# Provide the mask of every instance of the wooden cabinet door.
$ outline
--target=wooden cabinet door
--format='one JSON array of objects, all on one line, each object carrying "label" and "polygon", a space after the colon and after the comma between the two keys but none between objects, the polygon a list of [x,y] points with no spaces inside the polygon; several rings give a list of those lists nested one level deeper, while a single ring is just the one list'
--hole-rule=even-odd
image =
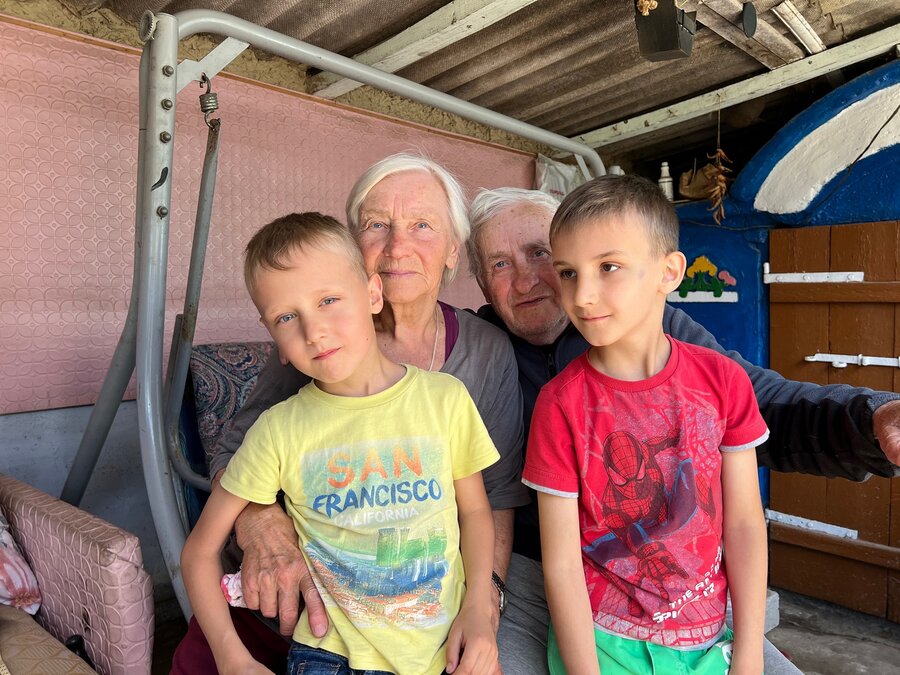
[{"label": "wooden cabinet door", "polygon": [[[853,225],[777,230],[770,234],[770,262],[772,272],[812,272],[865,271],[865,284],[791,284],[791,288],[770,286],[770,339],[771,367],[789,378],[823,384],[842,383],[900,392],[900,368],[874,366],[837,368],[829,364],[804,362],[804,356],[821,353],[898,357],[900,347],[900,221]],[[772,472],[770,509],[859,531],[858,541],[820,535],[807,536],[774,523],[770,528],[770,584],[900,622],[900,480],[874,477],[863,483]]]}]

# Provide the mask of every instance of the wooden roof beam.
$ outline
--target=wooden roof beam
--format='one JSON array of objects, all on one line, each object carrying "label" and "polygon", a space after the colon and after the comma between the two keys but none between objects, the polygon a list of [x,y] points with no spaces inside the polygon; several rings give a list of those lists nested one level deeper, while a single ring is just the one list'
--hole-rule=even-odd
[{"label": "wooden roof beam", "polygon": [[[469,36],[499,21],[536,1],[534,0],[454,0],[422,20],[393,37],[353,57],[357,61],[386,72],[392,73]],[[361,86],[358,82],[328,73],[313,78],[312,85],[320,87],[313,92],[316,96],[333,99]]]},{"label": "wooden roof beam", "polygon": [[791,0],[786,0],[771,10],[803,46],[809,54],[818,53],[825,50],[826,46],[820,37]]},{"label": "wooden roof beam", "polygon": [[573,138],[595,148],[664,128],[804,82],[856,63],[887,53],[900,47],[900,23],[872,34],[829,49],[777,69],[669,106],[579,135]]},{"label": "wooden roof beam", "polygon": [[697,21],[717,34],[722,38],[748,54],[771,70],[801,59],[804,55],[803,51],[771,25],[758,18],[757,29],[753,37],[746,37],[741,25],[741,16],[743,3],[738,0],[704,0],[697,8]]}]

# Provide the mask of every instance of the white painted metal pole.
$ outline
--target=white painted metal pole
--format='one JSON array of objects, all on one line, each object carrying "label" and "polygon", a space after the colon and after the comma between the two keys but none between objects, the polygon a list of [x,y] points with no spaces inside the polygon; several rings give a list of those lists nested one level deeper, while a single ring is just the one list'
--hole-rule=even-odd
[{"label": "white painted metal pole", "polygon": [[174,16],[159,14],[155,32],[144,49],[149,51],[148,77],[140,83],[146,105],[146,127],[140,130],[145,137],[138,160],[139,177],[137,204],[140,208],[137,219],[142,238],[139,261],[140,274],[136,360],[138,417],[143,472],[152,514],[164,560],[178,601],[186,617],[192,613],[181,575],[180,556],[185,540],[185,531],[178,511],[171,467],[167,457],[164,424],[162,361],[168,238],[172,181],[172,165],[176,110],[178,25]]},{"label": "white painted metal pole", "polygon": [[597,177],[606,173],[603,163],[596,151],[583,143],[506,116],[366,65],[224,13],[204,10],[187,10],[176,14],[179,28],[179,40],[197,33],[208,33],[235,38],[268,52],[305,65],[334,73],[464,117],[583,157]]}]

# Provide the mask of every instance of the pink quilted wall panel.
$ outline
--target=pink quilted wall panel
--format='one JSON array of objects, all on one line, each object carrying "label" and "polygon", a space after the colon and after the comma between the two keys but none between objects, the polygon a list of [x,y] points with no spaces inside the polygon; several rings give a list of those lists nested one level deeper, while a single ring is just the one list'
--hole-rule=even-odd
[{"label": "pink quilted wall panel", "polygon": [[[132,277],[139,56],[106,46],[0,21],[0,377],[0,414],[94,403],[127,312]],[[201,342],[265,338],[241,283],[239,255],[252,232],[268,220],[290,211],[318,210],[343,218],[344,197],[355,179],[369,164],[395,151],[422,151],[454,172],[471,194],[480,187],[531,186],[534,159],[524,154],[230,78],[217,77],[213,85],[219,96],[223,126],[218,179],[196,341]],[[178,96],[167,325],[182,306],[206,131],[198,105],[199,85],[191,84]],[[444,294],[454,304],[476,307],[483,299],[468,274]]]}]

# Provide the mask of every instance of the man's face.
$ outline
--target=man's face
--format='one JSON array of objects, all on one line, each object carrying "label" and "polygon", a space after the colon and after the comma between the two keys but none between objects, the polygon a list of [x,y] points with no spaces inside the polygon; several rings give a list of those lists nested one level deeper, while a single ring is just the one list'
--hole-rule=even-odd
[{"label": "man's face", "polygon": [[558,337],[569,322],[559,298],[559,279],[552,265],[549,243],[549,228],[553,213],[545,208],[528,203],[522,203],[503,210],[485,223],[479,231],[477,243],[482,271],[480,284],[487,299],[512,333],[536,345],[550,344]]}]

